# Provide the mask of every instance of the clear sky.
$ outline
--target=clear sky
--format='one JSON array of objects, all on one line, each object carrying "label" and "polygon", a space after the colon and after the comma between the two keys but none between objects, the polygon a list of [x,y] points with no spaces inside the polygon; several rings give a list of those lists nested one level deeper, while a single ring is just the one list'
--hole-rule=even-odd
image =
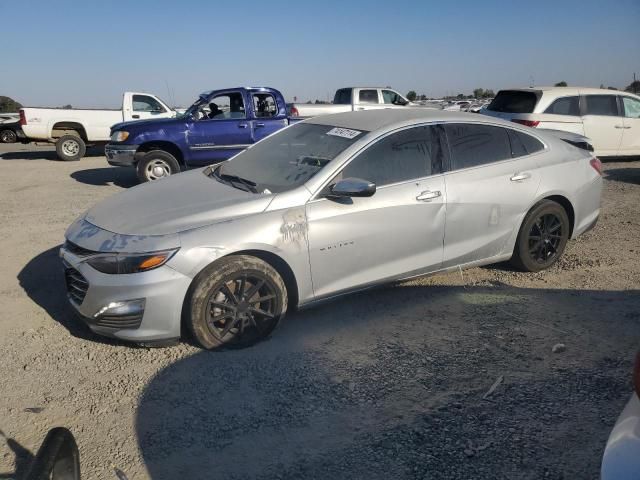
[{"label": "clear sky", "polygon": [[640,75],[640,0],[526,1],[475,0],[441,1],[398,0],[394,1],[255,1],[217,2],[201,0],[67,1],[0,0],[2,16],[0,67],[0,93],[30,106],[117,106],[124,90],[147,91],[178,105],[187,106],[201,91],[241,85],[270,86],[280,89],[288,100],[329,99],[337,87],[359,85],[390,85],[405,94],[410,89],[431,96],[471,92],[475,87],[498,89],[511,86],[546,85],[564,80],[573,85],[624,87],[631,82],[634,70]]}]

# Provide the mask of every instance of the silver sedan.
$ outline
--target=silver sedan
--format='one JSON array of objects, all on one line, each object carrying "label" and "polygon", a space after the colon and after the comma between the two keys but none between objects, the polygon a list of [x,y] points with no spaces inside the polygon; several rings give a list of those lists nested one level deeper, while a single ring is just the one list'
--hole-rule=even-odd
[{"label": "silver sedan", "polygon": [[202,347],[247,346],[270,334],[288,309],[391,281],[509,260],[524,271],[538,271],[552,266],[562,254],[567,242],[591,228],[598,219],[602,184],[601,164],[589,151],[575,147],[554,135],[485,116],[420,109],[359,111],[315,118],[291,126],[257,143],[225,163],[176,175],[159,182],[137,186],[98,203],[70,226],[60,253],[64,265],[69,300],[94,332],[144,344],[178,339],[184,326]]}]

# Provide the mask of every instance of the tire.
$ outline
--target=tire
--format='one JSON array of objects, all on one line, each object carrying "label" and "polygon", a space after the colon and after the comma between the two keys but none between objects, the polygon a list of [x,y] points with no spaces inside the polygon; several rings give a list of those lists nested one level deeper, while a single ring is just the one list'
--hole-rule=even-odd
[{"label": "tire", "polygon": [[180,172],[180,165],[176,158],[171,154],[162,150],[152,150],[144,155],[138,162],[136,168],[137,176],[140,183],[151,181],[156,181],[169,176]]},{"label": "tire", "polygon": [[194,339],[201,347],[209,350],[223,348],[243,348],[254,344],[268,337],[284,317],[288,302],[287,292],[283,279],[271,265],[253,256],[240,255],[226,257],[206,268],[195,280],[187,304],[185,322]]},{"label": "tire", "polygon": [[69,135],[64,135],[58,138],[56,142],[56,152],[59,159],[65,161],[79,160],[86,154],[86,144],[80,136],[71,134]]},{"label": "tire", "polygon": [[566,246],[569,236],[570,224],[568,216],[564,208],[559,204],[550,200],[543,200],[534,206],[527,214],[519,231],[511,262],[516,268],[529,272],[537,272],[549,268],[560,258]]},{"label": "tire", "polygon": [[14,130],[7,129],[5,129],[0,131],[0,142],[5,143],[15,143],[17,140],[17,135]]}]

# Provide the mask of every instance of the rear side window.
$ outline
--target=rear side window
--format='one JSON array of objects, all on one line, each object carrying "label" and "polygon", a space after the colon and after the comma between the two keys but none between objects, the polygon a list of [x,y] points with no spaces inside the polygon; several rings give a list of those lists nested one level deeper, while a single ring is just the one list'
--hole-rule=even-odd
[{"label": "rear side window", "polygon": [[535,107],[538,99],[536,94],[534,92],[513,90],[503,90],[498,92],[498,93],[487,109],[495,112],[512,113],[533,113]]},{"label": "rear side window", "polygon": [[585,95],[586,105],[586,114],[589,115],[612,116],[618,116],[618,110],[617,99],[615,95]]},{"label": "rear side window", "polygon": [[378,103],[378,94],[377,90],[360,90],[359,95],[359,103]]},{"label": "rear side window", "polygon": [[446,124],[445,128],[452,155],[452,170],[474,167],[512,158],[511,147],[508,134],[506,129],[494,126],[474,124]]},{"label": "rear side window", "polygon": [[544,145],[538,140],[531,136],[524,133],[509,129],[507,129],[511,147],[511,153],[514,158],[535,153],[544,149]]},{"label": "rear side window", "polygon": [[341,178],[355,177],[374,182],[378,186],[413,180],[441,172],[443,152],[442,137],[435,131],[435,127],[426,126],[422,127],[415,127],[392,134],[372,145],[350,162],[341,173]]},{"label": "rear side window", "polygon": [[334,104],[351,104],[352,102],[351,98],[352,94],[352,88],[344,88],[342,89],[338,89],[334,97]]},{"label": "rear side window", "polygon": [[254,111],[256,118],[267,118],[272,117],[277,115],[278,110],[276,101],[273,95],[264,93],[257,93],[253,95],[253,103]]},{"label": "rear side window", "polygon": [[580,116],[579,105],[579,96],[572,96],[570,97],[565,97],[556,99],[545,111],[544,113],[562,115]]},{"label": "rear side window", "polygon": [[640,101],[631,97],[627,97],[623,96],[622,98],[625,112],[625,117],[632,118],[640,118]]}]

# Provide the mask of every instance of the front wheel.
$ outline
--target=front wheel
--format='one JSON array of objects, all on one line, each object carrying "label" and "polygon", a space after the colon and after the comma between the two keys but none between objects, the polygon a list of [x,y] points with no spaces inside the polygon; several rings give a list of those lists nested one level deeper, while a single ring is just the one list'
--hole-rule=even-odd
[{"label": "front wheel", "polygon": [[78,160],[84,156],[86,152],[86,144],[78,135],[62,135],[56,142],[56,152],[59,159],[65,161]]},{"label": "front wheel", "polygon": [[12,130],[6,129],[1,131],[0,132],[0,141],[3,143],[15,143],[17,140],[17,136],[15,132]]},{"label": "front wheel", "polygon": [[189,306],[185,320],[190,331],[199,345],[206,349],[214,349],[222,347],[240,348],[252,345],[270,335],[285,314],[287,307],[287,290],[281,276],[272,266],[255,257],[243,255],[225,257],[208,268],[196,280],[190,297]]},{"label": "front wheel", "polygon": [[137,177],[141,183],[158,180],[180,172],[180,166],[176,158],[168,152],[161,150],[154,150],[145,154],[137,163]]},{"label": "front wheel", "polygon": [[530,272],[536,272],[549,268],[560,258],[566,246],[569,237],[570,223],[565,209],[556,202],[549,200],[544,200],[535,206],[526,216],[520,229],[511,261],[513,265],[522,270]]}]

